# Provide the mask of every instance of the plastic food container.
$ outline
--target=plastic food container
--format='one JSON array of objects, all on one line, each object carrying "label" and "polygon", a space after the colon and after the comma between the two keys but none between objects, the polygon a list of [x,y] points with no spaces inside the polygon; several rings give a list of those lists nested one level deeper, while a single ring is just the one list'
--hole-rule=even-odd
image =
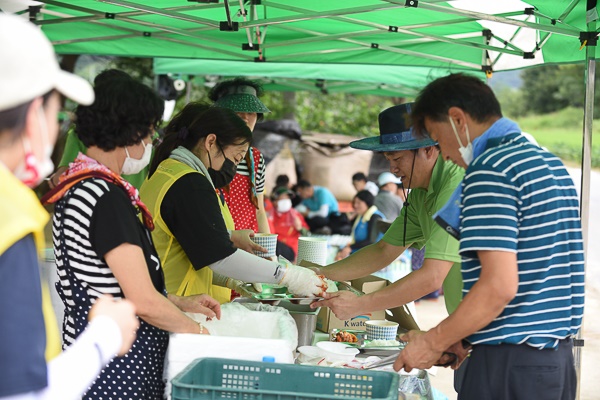
[{"label": "plastic food container", "polygon": [[302,363],[310,363],[321,360],[323,357],[324,359],[323,352],[318,347],[314,346],[302,346],[297,349],[299,353],[298,357],[298,361]]},{"label": "plastic food container", "polygon": [[339,400],[366,399],[398,400],[398,374],[389,372],[364,370],[268,363],[212,358],[197,359],[172,380],[172,400],[230,399],[283,400],[314,399],[335,399]]},{"label": "plastic food container", "polygon": [[345,362],[351,362],[359,352],[358,348],[350,347],[347,344],[334,342],[323,341],[317,343],[317,347],[322,350],[326,361],[331,362],[336,362],[340,361]]},{"label": "plastic food container", "polygon": [[257,244],[265,248],[268,252],[253,251],[254,254],[260,257],[268,258],[272,257],[276,255],[277,234],[270,234],[258,233],[251,237],[250,239]]},{"label": "plastic food container", "polygon": [[395,322],[384,320],[371,320],[365,322],[367,336],[369,340],[395,340],[398,330],[399,324]]}]

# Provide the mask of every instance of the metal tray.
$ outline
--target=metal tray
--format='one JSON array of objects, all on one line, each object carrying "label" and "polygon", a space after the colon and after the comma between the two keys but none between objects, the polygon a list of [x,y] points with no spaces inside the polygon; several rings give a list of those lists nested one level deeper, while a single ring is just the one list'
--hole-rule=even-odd
[{"label": "metal tray", "polygon": [[[280,285],[263,284],[263,293],[258,293],[251,284],[245,284],[240,288],[242,297],[234,300],[240,302],[259,302],[276,306],[282,307],[292,312],[314,312],[319,310],[314,310],[310,308],[310,304],[315,301],[323,299],[319,297],[307,298],[299,298],[287,293],[287,288]],[[358,295],[363,295],[363,293],[344,282],[336,282],[339,290],[348,290]]]},{"label": "metal tray", "polygon": [[[263,292],[261,293],[257,292],[255,288],[250,284],[245,284],[241,289],[244,293],[240,294],[256,299],[259,302],[272,305],[278,305],[283,302],[288,302],[299,305],[309,305],[315,301],[322,300],[322,297],[295,297],[294,295],[287,293],[287,290],[282,291],[281,288],[285,289],[287,288],[276,285],[272,286],[263,284]],[[276,290],[272,289],[276,286]]]}]

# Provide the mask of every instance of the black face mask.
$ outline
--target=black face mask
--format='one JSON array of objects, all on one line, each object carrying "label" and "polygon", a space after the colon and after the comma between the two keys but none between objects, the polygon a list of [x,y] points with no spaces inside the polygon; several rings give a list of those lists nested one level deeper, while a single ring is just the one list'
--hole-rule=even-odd
[{"label": "black face mask", "polygon": [[237,167],[235,163],[226,157],[225,160],[220,170],[215,170],[211,167],[207,169],[215,188],[221,188],[227,186],[233,179],[237,171]]}]

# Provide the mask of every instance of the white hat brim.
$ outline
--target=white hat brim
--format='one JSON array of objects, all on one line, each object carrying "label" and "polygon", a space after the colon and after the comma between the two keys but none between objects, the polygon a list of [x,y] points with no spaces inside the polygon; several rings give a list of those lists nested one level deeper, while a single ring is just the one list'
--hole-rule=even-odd
[{"label": "white hat brim", "polygon": [[85,106],[90,105],[94,102],[94,92],[92,87],[88,81],[74,74],[60,70],[58,73],[55,85],[55,89],[62,94],[77,103]]}]

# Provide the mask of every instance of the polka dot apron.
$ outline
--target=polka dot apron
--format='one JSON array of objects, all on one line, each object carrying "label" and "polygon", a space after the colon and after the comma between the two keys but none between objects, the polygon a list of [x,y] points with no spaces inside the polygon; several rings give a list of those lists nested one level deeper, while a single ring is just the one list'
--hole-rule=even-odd
[{"label": "polka dot apron", "polygon": [[[163,368],[169,337],[167,332],[147,323],[138,317],[140,324],[136,339],[128,353],[122,357],[116,357],[106,366],[102,369],[100,374],[89,388],[82,398],[102,400],[115,399],[143,399],[147,400],[162,399],[164,393]],[[63,288],[58,281],[55,285],[65,307],[65,314],[63,322],[63,335],[68,336],[73,340],[84,331],[88,323],[88,314],[92,304],[91,299],[87,292],[88,284],[77,278],[69,264],[68,258],[63,258],[66,276],[61,278],[68,280],[72,295],[72,302],[67,301],[67,297]],[[61,227],[59,234],[62,254],[66,254],[64,231]],[[60,201],[56,205],[60,214],[64,216],[64,205],[66,201]],[[75,331],[74,336],[67,330],[67,326],[72,324]]]}]

